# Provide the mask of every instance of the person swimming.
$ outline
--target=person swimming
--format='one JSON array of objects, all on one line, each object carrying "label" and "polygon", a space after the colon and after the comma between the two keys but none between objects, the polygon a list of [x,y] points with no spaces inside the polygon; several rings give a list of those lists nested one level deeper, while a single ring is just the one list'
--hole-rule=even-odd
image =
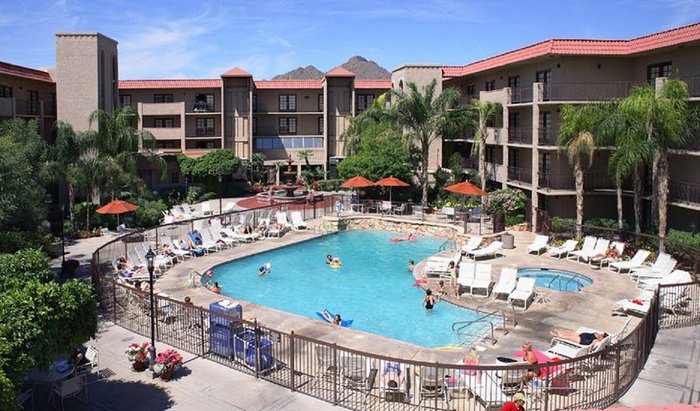
[{"label": "person swimming", "polygon": [[333,258],[331,254],[328,254],[326,257],[326,264],[331,264],[333,262]]},{"label": "person swimming", "polygon": [[429,310],[432,310],[436,302],[435,298],[432,294],[432,290],[427,288],[426,293],[426,294],[423,301],[424,307]]},{"label": "person swimming", "polygon": [[258,271],[258,275],[262,277],[263,276],[265,276],[268,272],[267,268],[265,266],[261,266]]},{"label": "person swimming", "polygon": [[413,272],[415,265],[414,260],[410,259],[408,263],[408,270],[411,272]]},{"label": "person swimming", "polygon": [[408,234],[402,237],[396,237],[390,238],[390,242],[396,242],[411,241],[415,241],[417,237],[412,233],[408,233]]}]

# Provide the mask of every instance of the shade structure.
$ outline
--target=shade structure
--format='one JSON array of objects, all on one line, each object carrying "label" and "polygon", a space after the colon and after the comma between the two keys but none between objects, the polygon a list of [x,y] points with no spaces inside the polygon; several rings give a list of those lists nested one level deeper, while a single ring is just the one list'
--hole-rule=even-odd
[{"label": "shade structure", "polygon": [[104,214],[117,214],[117,225],[119,225],[119,214],[121,214],[133,211],[139,208],[138,206],[127,202],[122,200],[112,200],[112,201],[101,207],[96,210],[97,213]]},{"label": "shade structure", "polygon": [[445,186],[445,190],[459,194],[466,195],[484,196],[488,194],[483,190],[466,181],[446,187]]},{"label": "shade structure", "polygon": [[361,176],[356,176],[349,179],[342,184],[341,187],[346,188],[356,188],[367,187],[375,185],[373,182]]},{"label": "shade structure", "polygon": [[389,199],[390,203],[392,200],[392,187],[405,187],[409,186],[409,184],[392,176],[385,178],[373,183],[377,186],[389,187],[390,198]]}]

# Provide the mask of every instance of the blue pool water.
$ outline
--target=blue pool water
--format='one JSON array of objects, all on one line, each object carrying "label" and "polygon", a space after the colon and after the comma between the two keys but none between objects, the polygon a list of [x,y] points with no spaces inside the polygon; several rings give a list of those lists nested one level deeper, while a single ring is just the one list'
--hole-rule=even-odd
[{"label": "blue pool water", "polygon": [[[237,260],[219,266],[214,269],[214,278],[223,288],[222,293],[234,299],[239,299],[288,312],[316,319],[315,312],[327,309],[333,313],[338,313],[346,320],[353,319],[352,328],[423,346],[434,347],[459,344],[459,340],[450,329],[454,322],[471,320],[478,316],[472,311],[460,308],[445,302],[439,302],[432,311],[424,309],[421,302],[425,294],[419,287],[413,287],[414,279],[406,267],[410,258],[417,262],[436,252],[444,240],[431,238],[419,238],[412,242],[390,243],[389,239],[397,233],[369,231],[348,231],[315,239]],[[324,262],[327,254],[340,257],[344,265],[339,269],[332,269]],[[262,278],[257,275],[258,269],[268,262],[272,264],[272,271]]]},{"label": "blue pool water", "polygon": [[536,286],[548,288],[558,291],[571,292],[576,292],[585,287],[593,283],[592,279],[583,275],[563,270],[540,268],[524,268],[518,270],[518,277],[534,277],[536,280]]}]

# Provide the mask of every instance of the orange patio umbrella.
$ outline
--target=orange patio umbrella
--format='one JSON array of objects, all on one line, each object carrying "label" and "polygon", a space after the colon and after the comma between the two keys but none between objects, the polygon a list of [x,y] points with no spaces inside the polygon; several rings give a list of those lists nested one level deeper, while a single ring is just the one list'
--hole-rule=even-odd
[{"label": "orange patio umbrella", "polygon": [[117,225],[119,225],[119,215],[125,213],[133,211],[139,208],[138,206],[127,202],[122,200],[112,200],[112,201],[101,207],[96,210],[97,213],[102,214],[113,214],[117,215]]},{"label": "orange patio umbrella", "polygon": [[[361,176],[356,176],[349,179],[342,184],[341,187],[346,188],[358,188],[374,186],[375,184],[371,181]],[[358,202],[359,200],[359,191],[358,193]]]},{"label": "orange patio umbrella", "polygon": [[392,176],[385,178],[373,183],[377,186],[389,187],[390,197],[390,203],[392,200],[392,187],[408,187],[409,184]]},{"label": "orange patio umbrella", "polygon": [[445,190],[459,194],[467,195],[480,196],[484,196],[488,193],[484,191],[467,181],[459,183],[446,187],[445,186]]}]

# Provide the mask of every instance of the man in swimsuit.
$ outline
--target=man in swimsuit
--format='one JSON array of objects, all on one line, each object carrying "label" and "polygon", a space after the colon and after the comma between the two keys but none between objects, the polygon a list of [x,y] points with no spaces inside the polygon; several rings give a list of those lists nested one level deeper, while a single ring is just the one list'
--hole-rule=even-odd
[{"label": "man in swimsuit", "polygon": [[559,338],[574,342],[575,343],[586,346],[594,343],[598,344],[609,335],[606,333],[591,333],[587,332],[581,333],[577,333],[573,331],[564,330],[560,329],[550,329],[550,335]]}]

